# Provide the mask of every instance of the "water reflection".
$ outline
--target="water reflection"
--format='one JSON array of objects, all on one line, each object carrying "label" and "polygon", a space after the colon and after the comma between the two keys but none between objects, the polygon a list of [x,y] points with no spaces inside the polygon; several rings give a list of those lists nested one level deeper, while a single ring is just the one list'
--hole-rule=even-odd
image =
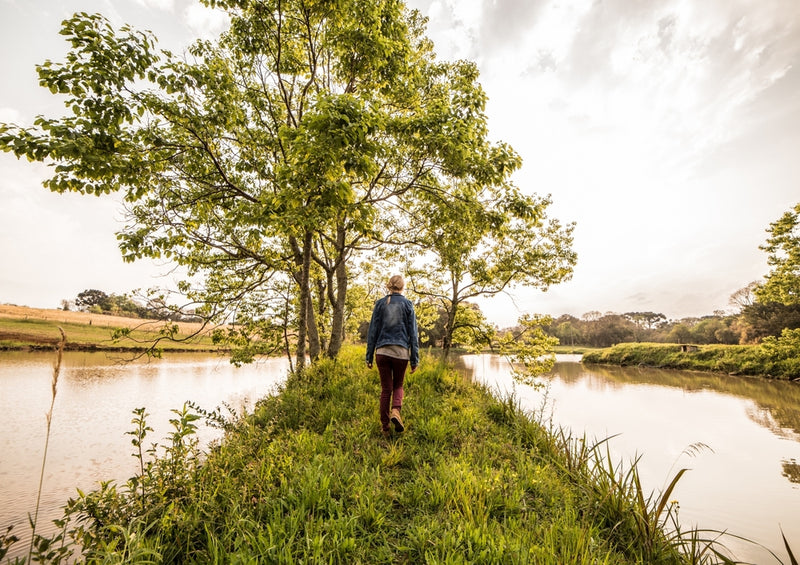
[{"label": "water reflection", "polygon": [[791,482],[800,484],[800,467],[794,458],[793,460],[785,461],[787,460],[782,461],[783,471],[783,475]]},{"label": "water reflection", "polygon": [[[711,391],[735,396],[753,401],[756,407],[747,414],[756,422],[778,435],[796,440],[800,439],[800,387],[797,383],[711,373],[631,367],[617,367],[593,365],[587,368],[593,373],[613,382],[623,384],[648,384],[678,388],[688,393]],[[566,367],[557,368],[560,378],[566,379],[571,378],[577,379],[579,374],[572,369],[568,369],[566,374],[562,372]]]},{"label": "water reflection", "polygon": [[[681,524],[729,532],[756,541],[786,558],[780,533],[781,526],[794,547],[800,546],[800,416],[800,386],[793,383],[684,371],[580,365],[577,358],[559,359],[551,374],[539,379],[545,386],[538,389],[514,383],[506,361],[497,356],[477,355],[461,357],[457,365],[474,379],[500,394],[514,393],[522,407],[572,431],[574,436],[600,439],[615,436],[608,444],[614,458],[627,464],[640,457],[638,467],[646,489],[662,490],[680,468],[689,468],[673,493],[680,503]],[[726,543],[738,558],[755,563],[776,563],[767,550],[733,538]],[[709,448],[693,449],[700,444]]]}]

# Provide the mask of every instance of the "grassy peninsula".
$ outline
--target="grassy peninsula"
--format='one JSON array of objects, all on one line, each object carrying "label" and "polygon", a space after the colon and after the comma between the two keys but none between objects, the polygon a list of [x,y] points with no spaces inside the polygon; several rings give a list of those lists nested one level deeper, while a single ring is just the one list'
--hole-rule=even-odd
[{"label": "grassy peninsula", "polygon": [[[379,386],[375,373],[364,368],[362,348],[346,348],[337,361],[324,360],[289,378],[278,394],[262,399],[251,414],[228,418],[204,414],[227,430],[224,440],[206,455],[199,455],[192,440],[199,413],[176,411],[175,430],[156,459],[143,448],[150,443],[144,410],[133,417],[134,454],[141,462],[141,473],[122,486],[104,482],[100,490],[80,496],[69,503],[63,538],[80,542],[90,562],[250,563],[531,563],[542,564],[713,563],[713,555],[698,533],[665,533],[664,525],[674,528],[670,490],[651,496],[641,490],[635,468],[627,470],[607,459],[604,447],[540,425],[511,398],[501,400],[431,358],[424,358],[417,373],[408,376],[404,415],[407,431],[387,439],[380,434],[377,413]],[[62,540],[44,544],[52,551]]]},{"label": "grassy peninsula", "polygon": [[581,359],[585,363],[624,365],[638,365],[659,368],[722,372],[734,375],[742,375],[791,380],[800,379],[800,359],[794,346],[780,347],[777,341],[778,346],[750,345],[687,345],[652,343],[621,343],[609,348],[586,352]]}]

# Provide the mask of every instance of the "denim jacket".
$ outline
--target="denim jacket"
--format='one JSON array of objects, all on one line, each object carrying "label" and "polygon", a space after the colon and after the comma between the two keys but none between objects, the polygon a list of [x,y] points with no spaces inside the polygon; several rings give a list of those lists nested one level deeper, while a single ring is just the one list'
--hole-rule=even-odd
[{"label": "denim jacket", "polygon": [[410,365],[415,368],[419,362],[419,353],[417,323],[413,303],[402,295],[393,293],[376,301],[373,311],[368,333],[367,342],[366,360],[368,364],[372,364],[374,352],[377,348],[388,345],[397,345],[410,349]]}]

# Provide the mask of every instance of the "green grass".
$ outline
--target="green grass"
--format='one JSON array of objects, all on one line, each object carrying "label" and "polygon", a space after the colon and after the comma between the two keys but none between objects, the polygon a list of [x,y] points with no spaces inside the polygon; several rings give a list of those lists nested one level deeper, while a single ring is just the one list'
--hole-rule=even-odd
[{"label": "green grass", "polygon": [[377,411],[379,388],[377,373],[363,367],[363,348],[346,348],[338,361],[323,360],[300,374],[290,375],[279,394],[260,400],[252,414],[225,420],[215,413],[205,417],[228,430],[223,442],[202,458],[195,448],[194,429],[200,416],[187,408],[175,411],[173,434],[161,446],[142,453],[142,447],[150,443],[143,409],[132,419],[134,454],[141,462],[140,473],[124,485],[104,483],[98,491],[82,494],[68,504],[61,533],[52,540],[36,540],[41,553],[51,551],[50,562],[69,562],[71,542],[82,544],[87,562],[252,563],[531,563],[536,564],[717,563],[716,546],[697,532],[681,533],[667,500],[676,479],[665,494],[644,494],[635,471],[612,463],[603,445],[534,423],[513,398],[498,399],[427,356],[416,373],[407,376],[403,413],[407,431],[387,439],[381,436]]},{"label": "green grass", "polygon": [[[114,327],[97,324],[86,324],[34,318],[21,319],[1,317],[0,322],[0,349],[55,349],[60,337],[59,327],[63,328],[67,336],[66,350],[110,349],[115,350],[142,350],[159,337],[163,322],[151,320],[140,320],[142,328],[131,331],[129,335],[113,340]],[[164,339],[157,344],[159,349],[177,351],[175,350],[197,351],[218,349],[209,336],[199,336],[188,341],[175,341]],[[179,333],[175,336],[179,339],[188,337]]]},{"label": "green grass", "polygon": [[767,356],[760,345],[705,345],[693,346],[689,351],[682,351],[682,346],[675,344],[641,343],[623,343],[604,349],[587,353],[582,357],[582,362],[587,363],[626,365],[643,365],[652,367],[691,370],[724,372],[724,373],[788,379],[799,377],[794,372],[785,370],[783,365]]}]

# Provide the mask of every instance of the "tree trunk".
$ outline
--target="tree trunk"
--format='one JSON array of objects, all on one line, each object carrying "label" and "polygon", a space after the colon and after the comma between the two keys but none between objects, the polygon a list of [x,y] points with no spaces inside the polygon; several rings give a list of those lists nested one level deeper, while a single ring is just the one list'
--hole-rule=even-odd
[{"label": "tree trunk", "polygon": [[345,314],[345,303],[347,288],[347,277],[346,273],[340,275],[339,271],[345,272],[344,262],[337,269],[337,276],[336,303],[333,310],[332,327],[332,331],[329,352],[330,358],[336,358],[341,349],[345,336],[345,326],[344,322]]},{"label": "tree trunk", "polygon": [[290,372],[294,372],[294,368],[291,353],[291,346],[289,336],[289,326],[288,321],[290,317],[290,301],[287,294],[285,298],[284,307],[284,314],[283,333],[284,345],[287,358],[288,359]]},{"label": "tree trunk", "polygon": [[[344,324],[345,306],[347,290],[347,273],[345,257],[343,256],[344,238],[344,230],[340,228],[336,243],[340,254],[337,260],[335,271],[336,282],[335,297],[332,307],[332,323],[330,341],[328,349],[328,356],[333,359],[337,357],[344,340]],[[342,246],[338,246],[339,242]]]},{"label": "tree trunk", "polygon": [[308,353],[311,360],[314,361],[320,357],[322,347],[314,308],[313,307],[313,298],[309,287],[307,310],[306,327],[308,343]]},{"label": "tree trunk", "polygon": [[312,240],[312,233],[307,230],[304,234],[302,252],[302,262],[300,271],[299,290],[299,308],[298,339],[296,357],[296,365],[298,370],[302,371],[305,366],[306,354],[307,324],[310,299],[310,290],[309,286]]},{"label": "tree trunk", "polygon": [[456,279],[452,279],[452,294],[449,306],[447,309],[447,324],[446,322],[442,346],[443,352],[442,357],[445,362],[448,358],[452,344],[452,338],[455,326],[455,318],[458,307],[458,282]]},{"label": "tree trunk", "polygon": [[453,330],[452,326],[453,320],[453,313],[448,312],[448,320],[446,325],[442,342],[442,359],[446,362],[448,358],[452,344],[452,336]]}]

